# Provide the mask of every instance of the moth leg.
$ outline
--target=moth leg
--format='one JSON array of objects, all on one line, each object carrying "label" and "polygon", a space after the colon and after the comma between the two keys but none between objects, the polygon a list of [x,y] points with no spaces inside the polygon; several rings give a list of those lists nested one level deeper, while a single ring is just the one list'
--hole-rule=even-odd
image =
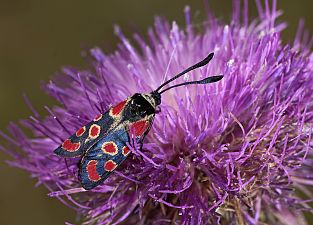
[{"label": "moth leg", "polygon": [[140,147],[140,151],[142,151],[144,140],[147,135],[147,133],[146,133],[142,136],[144,137],[140,140],[139,141]]},{"label": "moth leg", "polygon": [[129,145],[133,147],[134,145],[134,138],[131,137],[132,133],[131,135],[130,128],[130,126],[128,125],[126,125],[125,128],[128,134],[129,139],[128,137],[129,142],[128,140],[128,143],[131,144]]},{"label": "moth leg", "polygon": [[157,114],[161,112],[161,107],[157,106],[156,109],[155,113]]}]

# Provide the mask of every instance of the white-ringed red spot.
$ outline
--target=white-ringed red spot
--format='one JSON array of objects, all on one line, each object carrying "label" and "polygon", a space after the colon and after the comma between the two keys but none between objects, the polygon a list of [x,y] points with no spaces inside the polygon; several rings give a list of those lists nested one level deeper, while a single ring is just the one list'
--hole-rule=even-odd
[{"label": "white-ringed red spot", "polygon": [[102,114],[101,114],[97,116],[96,116],[94,120],[94,121],[98,121],[102,118]]},{"label": "white-ringed red spot", "polygon": [[113,160],[109,160],[105,163],[104,168],[105,170],[110,172],[114,170],[117,166],[117,165]]},{"label": "white-ringed red spot", "polygon": [[101,150],[106,154],[108,154],[113,156],[117,154],[118,154],[118,149],[117,145],[113,142],[104,142],[101,147]]},{"label": "white-ringed red spot", "polygon": [[69,152],[73,152],[77,151],[80,147],[80,143],[78,142],[79,143],[74,143],[70,140],[68,139],[64,141],[62,145],[62,148],[67,151]]},{"label": "white-ringed red spot", "polygon": [[127,100],[125,100],[121,102],[115,106],[110,109],[110,112],[109,112],[112,117],[116,117],[119,116],[119,115],[123,110],[127,102]]},{"label": "white-ringed red spot", "polygon": [[98,162],[96,160],[92,160],[88,162],[86,168],[89,180],[93,181],[94,182],[95,182],[101,179],[101,178],[98,172],[97,171],[97,166]]},{"label": "white-ringed red spot", "polygon": [[142,120],[135,122],[130,125],[130,129],[132,133],[133,131],[136,137],[137,135],[137,137],[142,135],[147,129],[149,125],[149,123],[145,120]]},{"label": "white-ringed red spot", "polygon": [[130,153],[130,150],[128,146],[124,146],[122,149],[122,153],[125,157],[126,156]]},{"label": "white-ringed red spot", "polygon": [[78,130],[76,132],[76,136],[78,137],[82,136],[85,132],[86,130],[85,126],[83,127],[82,127]]},{"label": "white-ringed red spot", "polygon": [[89,130],[89,138],[94,139],[98,137],[100,133],[101,129],[99,125],[95,124],[91,125],[91,126]]}]

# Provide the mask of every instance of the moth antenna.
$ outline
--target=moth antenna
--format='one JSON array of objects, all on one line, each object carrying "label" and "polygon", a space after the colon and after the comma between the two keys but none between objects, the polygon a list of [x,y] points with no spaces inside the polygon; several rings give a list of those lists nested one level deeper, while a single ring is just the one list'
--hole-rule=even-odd
[{"label": "moth antenna", "polygon": [[[212,53],[209,54],[206,58],[192,66],[186,69],[169,80],[165,82],[156,89],[155,92],[157,92],[163,87],[174,80],[187,73],[190,71],[200,67],[202,67],[209,63],[213,57],[214,55],[213,51]],[[162,92],[164,92],[163,90]]]},{"label": "moth antenna", "polygon": [[186,82],[179,84],[171,86],[165,89],[158,93],[161,94],[171,89],[176,87],[188,85],[193,84],[204,84],[213,83],[218,81],[222,79],[223,77],[223,75],[217,75],[219,76],[214,76],[208,77],[202,80]]}]

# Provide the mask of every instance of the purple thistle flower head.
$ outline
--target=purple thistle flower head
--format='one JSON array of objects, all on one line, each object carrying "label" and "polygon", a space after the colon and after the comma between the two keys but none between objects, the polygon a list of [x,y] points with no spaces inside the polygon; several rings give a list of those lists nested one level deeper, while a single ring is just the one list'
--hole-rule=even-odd
[{"label": "purple thistle flower head", "polygon": [[[231,224],[303,224],[303,210],[313,211],[309,205],[313,198],[310,188],[313,184],[313,155],[311,138],[313,117],[313,69],[312,39],[302,38],[302,29],[299,30],[293,45],[283,45],[279,34],[285,27],[285,23],[277,23],[276,18],[282,13],[276,10],[276,0],[271,7],[266,0],[265,8],[256,0],[260,17],[249,23],[246,0],[241,12],[239,1],[235,1],[232,19],[228,24],[219,21],[209,11],[207,20],[201,26],[202,32],[198,31],[192,23],[189,8],[185,9],[186,27],[179,28],[175,22],[171,23],[157,17],[154,27],[148,30],[148,41],[135,33],[134,38],[140,49],[133,47],[117,26],[115,31],[122,42],[113,54],[104,54],[98,47],[90,50],[91,68],[87,70],[65,68],[62,73],[43,86],[47,93],[59,101],[62,106],[46,107],[49,115],[42,119],[26,98],[33,115],[21,124],[33,131],[33,137],[27,137],[17,125],[12,124],[8,127],[13,137],[1,133],[9,145],[0,148],[12,156],[11,165],[29,171],[37,180],[51,191],[51,195],[83,215],[85,224]],[[151,130],[147,137],[142,150],[132,146],[132,155],[101,185],[89,191],[83,190],[77,177],[79,158],[70,158],[65,161],[53,154],[53,150],[78,129],[87,123],[100,113],[106,112],[109,107],[137,92],[150,92],[179,72],[202,59],[212,50],[216,55],[209,65],[190,72],[182,78],[186,81],[202,79],[209,75],[224,74],[224,79],[217,83],[208,85],[193,85],[172,89],[162,95],[161,113],[157,114]]]}]

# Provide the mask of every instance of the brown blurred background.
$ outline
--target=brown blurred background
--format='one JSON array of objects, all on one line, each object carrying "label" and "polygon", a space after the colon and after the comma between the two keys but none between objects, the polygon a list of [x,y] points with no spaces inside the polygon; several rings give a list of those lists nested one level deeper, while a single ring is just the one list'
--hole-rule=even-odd
[{"label": "brown blurred background", "polygon": [[[40,85],[41,80],[47,81],[61,66],[68,65],[81,66],[85,65],[80,55],[81,50],[87,46],[103,46],[107,52],[116,47],[117,39],[113,32],[113,25],[118,23],[129,38],[133,31],[144,33],[148,27],[152,25],[155,15],[163,16],[170,20],[176,20],[180,26],[184,24],[183,10],[185,5],[190,5],[193,13],[193,18],[199,22],[205,16],[203,1],[196,1],[178,0],[174,1],[160,0],[151,1],[139,0],[135,1],[107,0],[95,0],[91,1],[75,0],[55,0],[51,1],[33,0],[0,0],[0,122],[0,129],[4,131],[10,121],[17,121],[30,115],[30,112],[24,103],[22,97],[23,92],[27,94],[37,109],[44,115],[43,105],[53,105],[54,101],[42,92]],[[44,187],[34,188],[35,180],[31,179],[29,174],[21,170],[9,167],[2,161],[8,157],[0,151],[0,225],[55,225],[62,224],[66,221],[75,222],[75,213],[56,200],[47,197],[47,191]],[[283,33],[284,42],[292,41],[300,18],[304,18],[306,22],[306,28],[313,33],[313,18],[312,14],[313,0],[280,0],[278,6],[285,12],[279,20],[286,20],[289,25],[288,30]],[[210,3],[217,17],[228,19],[231,11],[231,1],[211,0]],[[250,1],[251,14],[256,15],[254,1]]]}]

